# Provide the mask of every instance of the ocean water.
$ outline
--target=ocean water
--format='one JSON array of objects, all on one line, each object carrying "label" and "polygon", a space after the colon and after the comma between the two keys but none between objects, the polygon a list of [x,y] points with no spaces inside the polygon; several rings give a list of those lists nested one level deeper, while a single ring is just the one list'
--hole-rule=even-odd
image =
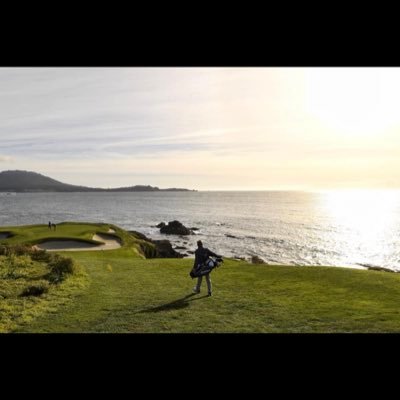
[{"label": "ocean water", "polygon": [[[20,193],[13,195],[0,194],[0,226],[34,224],[46,224],[50,220],[56,223],[67,221],[107,222],[118,225],[128,230],[137,230],[154,239],[167,238],[176,246],[184,246],[186,250],[177,250],[186,253],[195,249],[197,240],[201,239],[206,247],[227,257],[243,257],[247,259],[256,254],[270,264],[279,263],[297,265],[323,265],[359,267],[364,264],[377,265],[400,270],[400,193],[396,191],[344,191],[320,193],[298,192],[212,192],[200,191],[196,192],[75,193]],[[155,225],[162,221],[167,222],[177,219],[186,226],[200,228],[196,235],[185,237],[160,234]]]}]

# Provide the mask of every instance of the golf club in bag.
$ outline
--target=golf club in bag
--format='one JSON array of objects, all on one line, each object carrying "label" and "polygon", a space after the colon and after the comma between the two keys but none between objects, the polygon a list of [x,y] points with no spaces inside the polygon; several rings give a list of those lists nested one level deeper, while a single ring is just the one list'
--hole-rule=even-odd
[{"label": "golf club in bag", "polygon": [[205,275],[209,273],[215,268],[220,266],[223,261],[222,257],[209,257],[206,261],[205,263],[199,265],[191,270],[190,275],[193,278],[199,277]]}]

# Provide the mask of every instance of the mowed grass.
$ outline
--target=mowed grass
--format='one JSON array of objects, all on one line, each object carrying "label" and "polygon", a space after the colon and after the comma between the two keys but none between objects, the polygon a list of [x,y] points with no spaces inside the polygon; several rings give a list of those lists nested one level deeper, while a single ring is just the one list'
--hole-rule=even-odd
[{"label": "mowed grass", "polygon": [[0,240],[0,244],[22,244],[33,245],[48,240],[62,240],[67,239],[80,240],[92,243],[99,243],[92,239],[94,234],[99,233],[109,233],[110,228],[116,232],[111,234],[123,240],[124,244],[135,247],[136,240],[127,232],[114,225],[110,224],[77,223],[73,222],[64,222],[59,224],[58,223],[56,230],[49,229],[47,224],[10,227],[0,227],[0,233],[7,233],[11,236]]},{"label": "mowed grass", "polygon": [[[73,258],[82,270],[82,276],[73,276],[38,299],[27,299],[38,303],[28,307],[30,313],[11,319],[3,331],[12,332],[96,332],[139,333],[211,332],[271,332],[275,333],[316,332],[400,332],[400,274],[343,268],[252,265],[242,261],[228,260],[211,274],[213,285],[213,296],[208,298],[205,280],[200,294],[194,296],[191,291],[196,281],[189,277],[193,259],[144,259],[138,239],[114,225],[102,224],[77,224],[65,223],[62,237],[89,239],[96,232],[106,232],[111,227],[125,243],[121,249],[107,251],[65,252],[60,254]],[[0,232],[12,231],[14,236],[4,241],[35,243],[46,238],[46,226],[1,228]],[[12,317],[13,303],[9,311]],[[5,304],[1,297],[0,306]]]},{"label": "mowed grass", "polygon": [[[37,225],[2,227],[0,229],[0,245],[14,245],[18,244],[29,245],[35,245],[46,241],[59,240],[73,240],[82,241],[95,244],[100,244],[100,242],[93,240],[93,236],[98,233],[106,233],[110,236],[113,236],[121,241],[122,247],[129,252],[132,257],[138,257],[145,258],[145,252],[152,253],[154,246],[132,235],[128,232],[115,225],[102,223],[97,224],[93,223],[64,222],[57,225],[56,230],[49,229],[47,224]],[[1,239],[1,234],[8,234],[8,237]],[[111,229],[115,233],[109,233]]]},{"label": "mowed grass", "polygon": [[107,232],[110,225],[102,224],[86,224],[62,223],[57,225],[57,230],[49,229],[47,225],[35,225],[11,227],[1,227],[0,232],[8,232],[12,235],[9,238],[1,240],[0,243],[9,244],[35,244],[47,239],[70,238],[86,240],[91,243],[93,235],[97,232]]},{"label": "mowed grass", "polygon": [[[48,278],[49,268],[45,263],[32,260],[29,255],[14,255],[10,256],[0,255],[0,333],[9,332],[25,328],[29,330],[28,326],[32,321],[45,314],[49,315],[60,312],[61,308],[73,300],[89,283],[90,279],[84,268],[76,263],[76,272],[57,284],[49,284]],[[37,225],[10,227],[0,227],[0,245],[25,245],[30,246],[47,240],[68,239],[79,240],[97,243],[91,239],[95,233],[109,233],[110,228],[116,232],[111,234],[117,237],[122,241],[125,256],[132,258],[144,258],[143,251],[141,245],[142,241],[116,226],[108,224],[101,224],[63,223],[58,225],[56,231],[48,229],[48,225]],[[25,291],[33,290],[37,291],[38,287],[45,288],[44,294],[26,295]],[[66,252],[67,257],[71,254]]]},{"label": "mowed grass", "polygon": [[206,285],[200,294],[192,295],[191,290],[195,282],[188,275],[192,263],[191,259],[133,259],[121,250],[100,253],[69,253],[79,264],[84,265],[90,278],[90,286],[57,313],[40,317],[19,331],[34,332],[137,332],[160,333],[185,332],[326,332],[400,332],[400,275],[383,272],[356,270],[344,268],[276,266],[250,265],[244,262],[229,260],[211,274],[214,289],[212,297],[206,297]]}]

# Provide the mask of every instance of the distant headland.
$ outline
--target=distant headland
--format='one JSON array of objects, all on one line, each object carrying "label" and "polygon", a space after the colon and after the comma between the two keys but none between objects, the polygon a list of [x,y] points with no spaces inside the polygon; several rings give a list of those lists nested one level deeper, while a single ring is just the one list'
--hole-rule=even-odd
[{"label": "distant headland", "polygon": [[9,170],[0,172],[0,192],[148,192],[171,191],[197,191],[183,188],[170,188],[162,189],[148,185],[138,185],[126,187],[110,188],[106,189],[102,188],[94,188],[83,186],[72,185],[63,183],[38,173],[29,171],[13,170],[14,171]]}]

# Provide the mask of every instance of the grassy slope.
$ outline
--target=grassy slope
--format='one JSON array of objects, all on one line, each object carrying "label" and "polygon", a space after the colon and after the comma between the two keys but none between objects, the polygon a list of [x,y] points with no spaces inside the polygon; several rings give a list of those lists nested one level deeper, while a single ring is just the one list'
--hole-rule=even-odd
[{"label": "grassy slope", "polygon": [[60,313],[40,318],[26,330],[36,332],[383,332],[400,331],[400,275],[381,272],[319,267],[255,266],[241,262],[228,261],[219,269],[213,272],[214,297],[205,297],[205,286],[199,295],[189,296],[194,282],[187,276],[191,266],[190,259],[147,260],[126,258],[119,250],[102,254],[74,253],[73,257],[87,268],[91,281],[90,288]]},{"label": "grassy slope", "polygon": [[[77,293],[83,291],[89,281],[88,276],[78,265],[74,274],[57,284],[50,284],[48,277],[50,271],[48,266],[43,262],[33,261],[30,257],[25,255],[12,257],[12,267],[9,263],[10,259],[2,255],[0,257],[0,333],[9,332],[14,330],[18,327],[28,324],[39,316],[54,312],[64,305],[73,300]],[[47,292],[39,296],[22,296],[23,292],[32,287],[37,288],[43,287],[47,288]]]},{"label": "grassy slope", "polygon": [[[16,261],[19,266],[16,271],[18,278],[10,279],[3,275],[7,273],[7,268],[4,264],[6,257],[0,255],[0,332],[10,332],[18,328],[29,330],[28,325],[35,319],[45,314],[50,315],[56,313],[69,302],[74,300],[79,293],[84,291],[90,280],[84,268],[79,266],[77,273],[69,277],[59,285],[51,286],[48,292],[38,297],[34,296],[23,297],[19,296],[25,288],[47,281],[41,276],[49,271],[40,263],[31,261],[28,256],[16,257]],[[58,225],[57,231],[48,230],[47,225],[37,225],[13,227],[1,227],[0,233],[5,232],[13,234],[9,238],[0,240],[0,244],[16,244],[21,243],[29,245],[39,243],[48,239],[67,239],[82,240],[97,243],[91,239],[96,232],[107,232],[111,228],[116,231],[116,236],[121,238],[126,248],[125,252],[130,258],[139,257],[143,258],[139,244],[143,242],[134,238],[126,232],[113,225],[103,224],[62,223]],[[71,253],[65,253],[68,257]]]},{"label": "grassy slope", "polygon": [[228,260],[212,274],[214,294],[211,298],[205,297],[206,286],[198,296],[189,294],[195,282],[187,276],[193,261],[189,259],[143,259],[127,245],[123,249],[109,251],[65,253],[74,258],[87,272],[90,281],[84,290],[77,291],[74,301],[69,301],[55,312],[42,315],[20,327],[17,331],[26,332],[400,332],[400,274],[372,271],[354,270],[343,268],[272,266],[252,265],[239,261]]}]

